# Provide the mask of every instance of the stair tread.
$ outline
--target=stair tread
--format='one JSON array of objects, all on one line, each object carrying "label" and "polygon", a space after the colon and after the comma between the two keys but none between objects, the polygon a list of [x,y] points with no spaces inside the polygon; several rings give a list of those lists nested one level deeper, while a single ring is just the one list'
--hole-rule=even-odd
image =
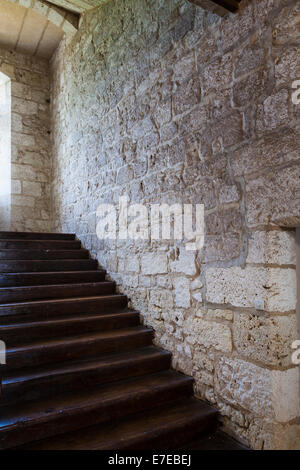
[{"label": "stair tread", "polygon": [[14,239],[0,239],[0,249],[27,250],[43,250],[47,249],[60,251],[63,250],[75,250],[79,251],[81,248],[81,242],[77,240],[36,240]]},{"label": "stair tread", "polygon": [[17,287],[32,286],[57,285],[82,282],[87,282],[104,280],[106,274],[106,270],[92,269],[87,270],[59,271],[42,271],[36,272],[28,271],[20,273],[0,273],[0,287]]},{"label": "stair tread", "polygon": [[[129,448],[143,448],[143,443],[150,439],[158,439],[171,431],[175,432],[179,428],[183,428],[188,423],[196,427],[201,421],[206,421],[209,427],[214,423],[217,413],[215,409],[205,403],[193,398],[189,398],[182,401],[177,401],[163,407],[159,407],[143,413],[130,416],[120,421],[102,425],[97,425],[46,439],[33,443],[29,444],[23,448],[38,450],[118,450]],[[165,449],[165,446],[159,447],[159,446],[154,449]]]},{"label": "stair tread", "polygon": [[[1,275],[8,276],[8,275],[15,276],[23,276],[27,274],[38,276],[43,276],[44,274],[49,275],[53,275],[74,274],[85,274],[89,273],[93,274],[98,273],[106,273],[106,269],[92,269],[85,271],[79,271],[75,269],[74,271],[25,271],[21,273],[1,273]],[[43,285],[45,284],[40,284]]]},{"label": "stair tread", "polygon": [[133,310],[127,309],[113,313],[107,312],[103,312],[103,314],[75,314],[71,316],[64,316],[54,319],[47,320],[26,321],[15,323],[10,323],[6,325],[1,325],[1,337],[8,345],[24,343],[30,343],[35,338],[50,338],[64,335],[67,337],[94,331],[98,332],[135,326],[139,323],[139,313]]},{"label": "stair tread", "polygon": [[[28,328],[39,325],[48,326],[54,326],[66,323],[71,323],[75,321],[87,321],[100,318],[100,314],[79,314],[73,316],[61,317],[57,319],[49,320],[43,320],[27,322],[22,322],[14,323],[6,325],[1,325],[1,330],[4,334],[7,329],[21,328],[25,326]],[[133,314],[137,315],[138,313],[136,310],[129,309],[123,310],[119,312],[109,313],[105,315],[105,318],[121,317],[127,314]]]},{"label": "stair tread", "polygon": [[230,436],[219,430],[216,431],[218,432],[210,433],[207,435],[201,435],[189,442],[181,449],[186,450],[222,450],[246,451],[251,449],[243,444],[230,437]]},{"label": "stair tread", "polygon": [[[89,299],[106,296],[114,295],[115,282],[111,281],[101,281],[94,283],[77,283],[57,285],[27,286],[21,287],[19,286],[14,288],[10,287],[0,287],[0,306],[11,306],[45,302],[49,303],[53,301],[79,299]],[[77,294],[80,290],[80,296]]]},{"label": "stair tread", "polygon": [[56,239],[65,240],[75,240],[75,234],[68,233],[38,232],[22,232],[4,231],[0,231],[0,239],[11,240],[19,239],[28,241],[33,240],[58,240]]},{"label": "stair tread", "polygon": [[78,297],[71,297],[55,299],[32,300],[24,302],[15,302],[0,304],[0,317],[1,315],[1,309],[9,307],[27,307],[39,305],[43,306],[51,304],[73,302],[79,302],[83,301],[84,302],[92,300],[100,300],[107,299],[105,300],[111,299],[115,300],[117,298],[122,298],[127,297],[123,294],[114,294],[110,295],[100,295],[96,296]]},{"label": "stair tread", "polygon": [[90,390],[70,393],[66,395],[48,399],[5,407],[1,410],[0,423],[0,437],[2,432],[19,424],[23,427],[37,421],[49,421],[59,415],[61,419],[64,415],[67,420],[70,415],[84,410],[88,411],[100,406],[103,407],[114,402],[122,401],[134,395],[139,395],[151,390],[162,388],[170,388],[176,383],[191,383],[192,379],[173,371],[168,371],[132,379],[128,379],[103,385],[97,390]]},{"label": "stair tread", "polygon": [[38,285],[26,286],[4,287],[0,287],[0,294],[7,291],[8,292],[13,292],[17,291],[29,290],[34,289],[34,290],[51,288],[60,287],[58,288],[83,287],[91,287],[89,286],[96,287],[105,284],[111,284],[115,282],[111,281],[97,281],[95,282],[81,282],[77,283],[61,284]]},{"label": "stair tread", "polygon": [[148,346],[148,347],[126,352],[109,354],[105,354],[98,358],[92,358],[74,361],[70,361],[58,364],[53,364],[42,367],[36,367],[29,369],[4,373],[2,376],[2,383],[4,388],[7,384],[14,384],[23,383],[35,379],[60,375],[70,374],[74,372],[81,372],[92,369],[97,368],[111,367],[115,365],[120,365],[125,364],[129,361],[133,360],[137,361],[149,357],[162,357],[162,355],[171,355],[168,352],[157,348],[153,346]]},{"label": "stair tread", "polygon": [[1,249],[0,247],[0,260],[12,260],[10,261],[25,260],[29,261],[32,260],[41,260],[54,259],[63,259],[67,260],[72,259],[88,259],[89,254],[87,250],[81,248],[79,249],[66,249],[62,250],[48,249],[19,249],[7,248]]},{"label": "stair tread", "polygon": [[142,326],[138,326],[136,327],[126,328],[122,329],[114,330],[103,331],[98,333],[90,333],[82,335],[77,335],[69,337],[65,337],[57,339],[43,339],[43,341],[36,341],[7,348],[6,353],[9,361],[9,354],[15,353],[19,353],[23,351],[30,351],[49,348],[51,347],[54,348],[58,347],[62,345],[71,347],[72,344],[84,343],[85,344],[97,340],[120,337],[128,336],[140,333],[152,332],[152,329]]},{"label": "stair tread", "polygon": [[96,260],[88,259],[52,259],[36,260],[32,259],[26,260],[0,260],[0,273],[13,273],[36,272],[47,272],[51,271],[54,272],[69,271],[80,270],[90,270],[93,268],[97,271],[98,264]]}]

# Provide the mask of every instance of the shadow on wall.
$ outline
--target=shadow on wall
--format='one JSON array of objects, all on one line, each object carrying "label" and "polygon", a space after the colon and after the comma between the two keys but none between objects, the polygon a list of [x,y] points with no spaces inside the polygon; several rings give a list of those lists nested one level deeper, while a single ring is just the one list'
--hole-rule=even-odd
[{"label": "shadow on wall", "polygon": [[10,230],[11,197],[11,82],[10,78],[0,72],[0,230]]}]

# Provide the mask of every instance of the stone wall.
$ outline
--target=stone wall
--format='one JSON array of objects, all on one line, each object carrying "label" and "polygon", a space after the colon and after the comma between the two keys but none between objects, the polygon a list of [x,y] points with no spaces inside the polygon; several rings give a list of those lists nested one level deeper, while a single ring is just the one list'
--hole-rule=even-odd
[{"label": "stone wall", "polygon": [[11,144],[12,148],[11,155],[11,230],[18,231],[50,231],[50,186],[51,168],[50,135],[50,107],[49,65],[46,61],[19,54],[12,51],[0,49],[0,71],[11,78],[11,107],[12,111],[11,122]]},{"label": "stone wall", "polygon": [[[299,216],[299,108],[291,102],[292,81],[300,77],[299,48],[300,2],[281,0],[242,1],[240,14],[220,18],[182,0],[113,0],[83,17],[79,32],[69,45],[61,45],[52,63],[53,173],[53,222],[56,230],[75,232],[141,313],[145,323],[155,328],[157,344],[173,352],[173,367],[195,377],[195,394],[219,407],[226,430],[257,449],[300,448],[299,369],[291,363],[291,343],[297,336],[294,230],[280,229],[275,220]],[[205,249],[201,252],[188,252],[179,241],[123,240],[98,240],[96,234],[96,209],[101,202],[118,204],[120,195],[128,195],[130,202],[155,203],[203,203],[205,207]]]}]

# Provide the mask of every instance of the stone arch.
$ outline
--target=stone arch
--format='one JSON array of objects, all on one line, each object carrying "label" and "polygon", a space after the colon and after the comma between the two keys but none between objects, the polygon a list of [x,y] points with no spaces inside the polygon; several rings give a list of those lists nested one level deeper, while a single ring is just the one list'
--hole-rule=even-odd
[{"label": "stone arch", "polygon": [[76,15],[66,11],[61,8],[55,6],[41,0],[7,0],[10,2],[35,11],[46,18],[52,23],[63,31],[66,35],[71,36],[76,33],[77,29],[78,19]]}]

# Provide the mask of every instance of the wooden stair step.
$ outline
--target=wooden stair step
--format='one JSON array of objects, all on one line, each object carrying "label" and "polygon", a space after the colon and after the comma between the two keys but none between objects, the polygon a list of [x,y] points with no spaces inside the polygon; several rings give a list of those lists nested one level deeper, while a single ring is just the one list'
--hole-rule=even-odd
[{"label": "wooden stair step", "polygon": [[0,239],[6,239],[6,240],[10,239],[37,240],[75,240],[75,234],[57,233],[34,232],[18,232],[4,231],[0,231]]},{"label": "wooden stair step", "polygon": [[69,260],[6,260],[8,261],[0,260],[0,273],[11,273],[34,272],[44,272],[67,271],[90,270],[97,269],[98,264],[96,260],[75,259],[73,260],[67,259]]},{"label": "wooden stair step", "polygon": [[78,392],[41,401],[4,407],[1,411],[0,424],[0,449],[16,446],[39,439],[61,434],[85,427],[119,418],[131,414],[147,410],[156,406],[192,395],[193,385],[193,380],[181,374],[170,371],[145,376],[107,384],[94,391]]},{"label": "wooden stair step", "polygon": [[0,249],[12,249],[27,250],[31,249],[36,250],[75,250],[81,248],[81,242],[76,240],[30,240],[14,239],[8,240],[4,239],[0,239]]},{"label": "wooden stair step", "polygon": [[71,315],[83,313],[90,314],[99,314],[105,312],[111,312],[119,310],[126,307],[128,301],[127,296],[120,294],[113,295],[108,295],[88,297],[78,297],[55,299],[32,301],[13,303],[0,304],[0,320],[3,325],[13,321],[14,322],[22,320],[32,321],[32,319],[39,318],[50,319],[62,315]]},{"label": "wooden stair step", "polygon": [[140,324],[139,313],[135,311],[128,310],[120,312],[114,313],[103,312],[105,313],[100,315],[89,315],[83,314],[78,316],[74,316],[50,320],[40,320],[33,322],[28,322],[5,325],[1,325],[1,338],[7,344],[14,345],[22,343],[24,344],[36,339],[79,335],[96,331],[99,332],[103,331],[137,326]]},{"label": "wooden stair step", "polygon": [[46,250],[28,249],[0,249],[0,260],[48,260],[71,259],[89,259],[89,254],[88,250],[82,249],[58,250],[44,249]]},{"label": "wooden stair step", "polygon": [[146,346],[151,344],[153,339],[153,330],[141,326],[128,328],[107,331],[97,332],[87,334],[57,339],[45,339],[41,342],[40,340],[27,344],[23,344],[12,347],[8,346],[6,353],[6,365],[2,365],[2,371],[14,370],[26,367],[32,367],[59,362],[63,362],[67,360],[78,360],[92,357],[96,357],[100,354],[122,351]]},{"label": "wooden stair step", "polygon": [[31,443],[22,447],[23,450],[128,450],[174,450],[200,435],[215,428],[217,417],[217,411],[209,405],[193,398],[186,399],[174,402],[167,405],[157,407],[150,411],[127,417],[119,421],[113,421],[106,425],[101,424]]},{"label": "wooden stair step", "polygon": [[54,299],[77,297],[82,297],[98,296],[113,294],[115,290],[115,282],[104,281],[103,282],[93,283],[79,283],[55,285],[49,285],[33,286],[0,288],[0,304],[5,303],[31,300]]},{"label": "wooden stair step", "polygon": [[187,442],[182,449],[184,451],[191,450],[214,451],[226,450],[227,451],[245,451],[250,450],[250,448],[235,440],[225,433],[218,429],[216,429],[209,433],[203,433],[198,436],[192,440]]},{"label": "wooden stair step", "polygon": [[141,376],[169,369],[170,366],[171,354],[167,352],[151,346],[147,348],[110,355],[105,355],[100,358],[74,362],[70,362],[39,368],[27,369],[4,374],[2,380],[2,390],[1,405],[23,401],[32,401],[40,399],[42,397],[49,397],[72,390],[85,389],[91,389],[105,383],[112,382],[130,377]]},{"label": "wooden stair step", "polygon": [[72,283],[100,282],[105,279],[106,271],[104,270],[92,270],[90,271],[83,271],[39,272],[34,273],[30,272],[24,273],[0,273],[0,287],[13,287],[22,286],[45,285],[52,285]]}]

